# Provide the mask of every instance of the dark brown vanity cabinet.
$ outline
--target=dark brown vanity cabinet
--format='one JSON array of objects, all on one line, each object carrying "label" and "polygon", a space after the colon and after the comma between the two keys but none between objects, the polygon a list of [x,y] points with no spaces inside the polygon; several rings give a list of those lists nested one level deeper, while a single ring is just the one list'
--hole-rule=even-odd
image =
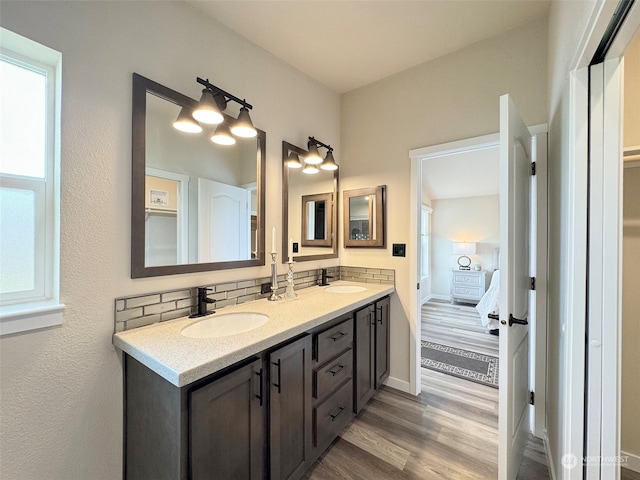
[{"label": "dark brown vanity cabinet", "polygon": [[311,358],[311,336],[307,335],[269,354],[270,384],[270,477],[273,480],[290,480],[300,478],[311,465]]},{"label": "dark brown vanity cabinet", "polygon": [[390,309],[389,296],[382,299],[355,312],[354,318],[355,322],[355,350],[354,402],[353,407],[356,415],[372,397],[377,389],[380,388],[389,375],[389,345],[390,323]]},{"label": "dark brown vanity cabinet", "polygon": [[353,400],[353,315],[349,313],[338,318],[331,322],[329,326],[313,334],[314,357],[313,366],[313,437],[314,459],[321,455],[331,443],[351,421],[354,415],[352,410]]},{"label": "dark brown vanity cabinet", "polygon": [[347,313],[308,332],[209,376],[182,387],[175,386],[130,356],[125,354],[125,479],[184,480],[190,479],[293,480],[301,478],[317,459],[344,429],[389,375],[389,298],[386,297],[355,312]]},{"label": "dark brown vanity cabinet", "polygon": [[263,358],[256,356],[221,372],[182,388],[177,387],[131,357],[125,354],[125,479],[130,480],[139,479],[174,480],[222,478],[229,479],[264,479],[265,451],[266,402],[263,393],[265,389]]},{"label": "dark brown vanity cabinet", "polygon": [[194,479],[259,480],[266,478],[279,480],[300,478],[312,464],[311,415],[311,374],[312,370],[311,335],[305,335],[299,339],[253,357],[211,376],[181,388],[173,385],[131,357],[125,354],[125,458],[125,479],[130,480]]},{"label": "dark brown vanity cabinet", "polygon": [[263,366],[262,360],[255,361],[216,380],[190,392],[189,419],[189,452],[190,478],[194,480],[216,478],[262,480],[264,475],[265,417],[264,413],[266,402],[262,378]]}]

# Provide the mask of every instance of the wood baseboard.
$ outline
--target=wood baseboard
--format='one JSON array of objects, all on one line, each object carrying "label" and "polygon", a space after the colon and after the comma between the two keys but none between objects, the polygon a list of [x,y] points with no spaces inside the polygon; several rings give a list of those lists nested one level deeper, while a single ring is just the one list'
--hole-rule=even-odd
[{"label": "wood baseboard", "polygon": [[385,385],[402,392],[412,394],[410,383],[393,377],[388,377],[385,383]]}]

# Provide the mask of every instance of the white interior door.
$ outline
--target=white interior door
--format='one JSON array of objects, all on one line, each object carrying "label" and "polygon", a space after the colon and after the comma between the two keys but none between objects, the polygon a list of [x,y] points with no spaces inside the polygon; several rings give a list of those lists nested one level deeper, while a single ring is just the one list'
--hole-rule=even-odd
[{"label": "white interior door", "polygon": [[500,99],[500,280],[500,348],[499,369],[500,373],[499,396],[499,448],[498,463],[500,480],[515,480],[522,458],[527,434],[529,397],[528,390],[528,359],[529,331],[527,323],[529,316],[530,279],[529,270],[529,248],[535,241],[530,235],[529,223],[530,215],[531,149],[531,134],[519,115],[510,97],[504,94]]},{"label": "white interior door", "polygon": [[246,260],[250,259],[250,233],[251,229],[250,208],[250,191],[246,189],[213,181],[206,179],[198,178],[198,262],[213,262]]}]

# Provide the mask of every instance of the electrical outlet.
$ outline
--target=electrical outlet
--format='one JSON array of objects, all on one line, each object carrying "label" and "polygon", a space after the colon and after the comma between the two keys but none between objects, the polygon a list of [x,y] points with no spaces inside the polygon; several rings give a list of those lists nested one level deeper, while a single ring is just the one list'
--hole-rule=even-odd
[{"label": "electrical outlet", "polygon": [[405,257],[406,255],[406,244],[393,244],[392,251],[392,255],[394,256]]},{"label": "electrical outlet", "polygon": [[271,283],[263,283],[265,284],[261,284],[261,289],[260,293],[263,294],[271,293]]}]

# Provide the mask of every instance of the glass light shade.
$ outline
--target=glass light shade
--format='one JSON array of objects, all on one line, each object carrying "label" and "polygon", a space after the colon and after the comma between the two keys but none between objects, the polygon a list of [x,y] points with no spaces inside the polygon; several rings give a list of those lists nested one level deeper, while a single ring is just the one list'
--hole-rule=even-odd
[{"label": "glass light shade", "polygon": [[180,131],[188,133],[198,133],[202,132],[202,127],[193,118],[190,111],[187,107],[183,107],[180,112],[177,118],[173,124],[174,128]]},{"label": "glass light shade", "polygon": [[476,242],[453,242],[453,246],[452,253],[456,255],[472,255],[476,254]]},{"label": "glass light shade", "polygon": [[303,173],[308,174],[315,174],[319,173],[319,170],[316,165],[312,164],[306,164],[302,171]]},{"label": "glass light shade", "polygon": [[305,159],[305,163],[313,165],[321,164],[323,160],[318,151],[317,145],[312,143],[308,145],[308,147],[309,153]]},{"label": "glass light shade", "polygon": [[251,138],[257,136],[257,131],[253,125],[247,108],[242,106],[239,113],[238,118],[234,124],[231,128],[231,133],[237,136],[245,138]]},{"label": "glass light shade", "polygon": [[197,107],[194,110],[192,114],[197,121],[207,124],[219,124],[223,122],[224,118],[212,93],[208,89],[204,89],[200,100]]},{"label": "glass light shade", "polygon": [[224,123],[219,124],[214,133],[210,138],[212,142],[221,145],[234,145],[236,142],[235,138],[232,136],[227,123],[223,122]]},{"label": "glass light shade", "polygon": [[324,160],[320,166],[321,169],[331,171],[338,169],[338,165],[336,164],[331,150],[329,150]]},{"label": "glass light shade", "polygon": [[302,163],[301,163],[298,155],[292,152],[288,155],[287,161],[287,165],[289,168],[293,168],[297,169],[303,167]]}]

